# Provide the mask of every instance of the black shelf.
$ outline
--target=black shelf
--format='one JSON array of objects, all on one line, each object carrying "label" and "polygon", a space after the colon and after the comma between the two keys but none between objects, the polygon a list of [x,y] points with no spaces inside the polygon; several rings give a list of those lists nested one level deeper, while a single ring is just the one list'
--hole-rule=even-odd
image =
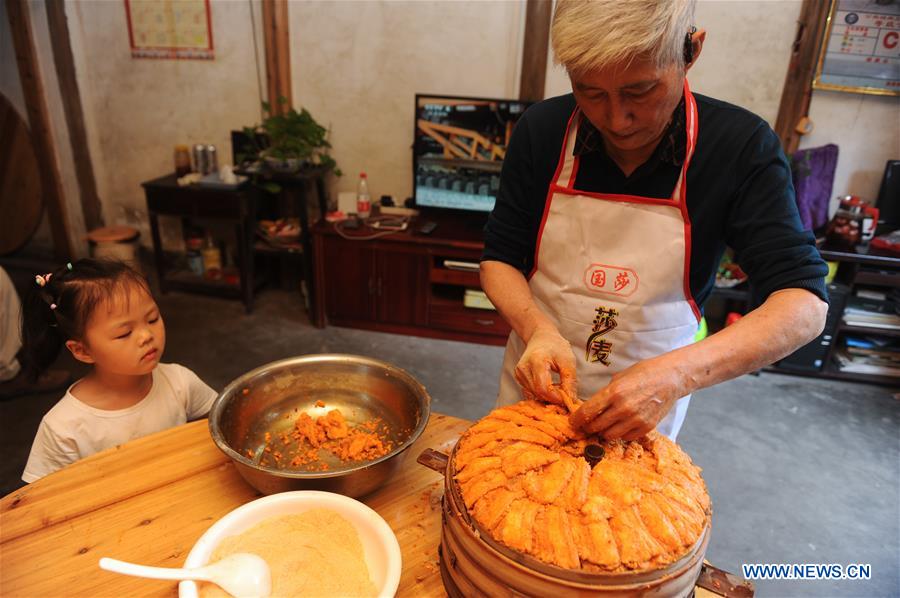
[{"label": "black shelf", "polygon": [[824,260],[831,261],[854,263],[865,265],[883,266],[900,267],[900,258],[890,255],[875,253],[870,253],[869,250],[855,251],[835,249],[820,248],[820,254]]},{"label": "black shelf", "polygon": [[804,377],[814,377],[837,380],[867,383],[885,386],[892,386],[900,388],[900,377],[896,377],[880,375],[845,372],[835,369],[831,366],[824,366],[822,370],[817,371],[807,370],[796,370],[788,368],[784,368],[777,365],[772,365],[764,368],[765,371],[775,373],[799,376]]},{"label": "black shelf", "polygon": [[164,282],[169,289],[210,294],[217,294],[232,297],[241,298],[241,289],[240,285],[227,282],[224,280],[218,280],[208,279],[188,271],[177,270],[168,272],[165,275]]},{"label": "black shelf", "polygon": [[891,329],[849,325],[842,322],[838,327],[838,333],[847,333],[865,335],[871,335],[884,336],[896,338],[900,338],[900,330],[896,329]]},{"label": "black shelf", "polygon": [[861,269],[856,273],[855,281],[855,285],[874,286],[900,287],[900,274],[894,273],[889,271],[881,270],[876,271],[865,269]]},{"label": "black shelf", "polygon": [[269,243],[263,240],[259,240],[254,243],[254,252],[258,254],[279,255],[302,256],[304,252],[301,244],[282,245]]}]

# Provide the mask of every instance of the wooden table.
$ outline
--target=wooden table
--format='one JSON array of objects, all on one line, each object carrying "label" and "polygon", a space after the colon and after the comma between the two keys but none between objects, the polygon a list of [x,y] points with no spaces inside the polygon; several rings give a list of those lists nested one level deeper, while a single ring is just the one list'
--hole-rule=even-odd
[{"label": "wooden table", "polygon": [[[238,506],[262,496],[242,479],[228,458],[212,443],[206,419],[148,436],[108,450],[78,462],[0,499],[0,597],[177,596],[177,583],[122,576],[100,570],[97,564],[103,555],[143,564],[167,567],[181,567],[195,542],[215,521]],[[447,453],[472,422],[434,413],[420,439],[404,453],[401,469],[388,483],[362,501],[377,511],[395,531],[401,548],[403,563],[398,596],[446,597],[440,574],[437,549],[440,541],[443,477],[415,461],[426,447]],[[715,598],[721,595],[696,587],[695,598]],[[726,587],[739,582],[716,572]],[[752,590],[731,594],[735,596],[752,596]]]},{"label": "wooden table", "polygon": [[[176,596],[177,583],[122,576],[100,570],[96,564],[103,555],[153,566],[180,567],[197,539],[219,518],[237,507],[260,496],[239,474],[210,438],[205,419],[142,438],[87,458],[4,497],[0,503],[0,596]],[[434,413],[421,438],[403,454],[404,462],[395,478],[363,501],[382,515],[396,533],[404,560],[398,596],[445,596],[439,571],[437,550],[440,536],[440,499],[443,492],[442,477],[414,460],[426,447],[448,452],[470,422]]]}]

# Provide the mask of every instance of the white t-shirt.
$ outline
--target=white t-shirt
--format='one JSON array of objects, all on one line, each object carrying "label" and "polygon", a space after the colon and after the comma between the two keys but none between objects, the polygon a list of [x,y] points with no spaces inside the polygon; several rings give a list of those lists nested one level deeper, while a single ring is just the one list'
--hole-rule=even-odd
[{"label": "white t-shirt", "polygon": [[217,394],[194,373],[181,365],[160,363],[152,372],[152,385],[148,394],[138,403],[128,408],[119,410],[102,410],[87,405],[72,395],[71,390],[75,385],[70,386],[63,398],[44,416],[35,437],[22,479],[30,483],[78,460],[114,446],[203,417],[207,414]]}]

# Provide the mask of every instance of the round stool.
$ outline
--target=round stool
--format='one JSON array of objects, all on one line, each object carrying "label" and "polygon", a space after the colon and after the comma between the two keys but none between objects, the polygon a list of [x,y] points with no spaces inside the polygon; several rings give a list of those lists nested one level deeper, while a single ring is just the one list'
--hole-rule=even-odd
[{"label": "round stool", "polygon": [[87,233],[86,237],[90,243],[91,256],[98,259],[111,259],[124,262],[139,272],[143,271],[138,259],[138,248],[139,230],[128,226],[108,226],[95,229]]}]

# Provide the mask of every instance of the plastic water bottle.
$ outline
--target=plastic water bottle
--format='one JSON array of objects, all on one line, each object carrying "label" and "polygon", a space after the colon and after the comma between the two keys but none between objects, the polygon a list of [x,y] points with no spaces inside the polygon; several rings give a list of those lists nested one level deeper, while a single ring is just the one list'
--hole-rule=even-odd
[{"label": "plastic water bottle", "polygon": [[360,172],[357,194],[357,214],[359,218],[365,220],[370,216],[371,208],[371,199],[367,181],[367,176],[365,172]]}]

